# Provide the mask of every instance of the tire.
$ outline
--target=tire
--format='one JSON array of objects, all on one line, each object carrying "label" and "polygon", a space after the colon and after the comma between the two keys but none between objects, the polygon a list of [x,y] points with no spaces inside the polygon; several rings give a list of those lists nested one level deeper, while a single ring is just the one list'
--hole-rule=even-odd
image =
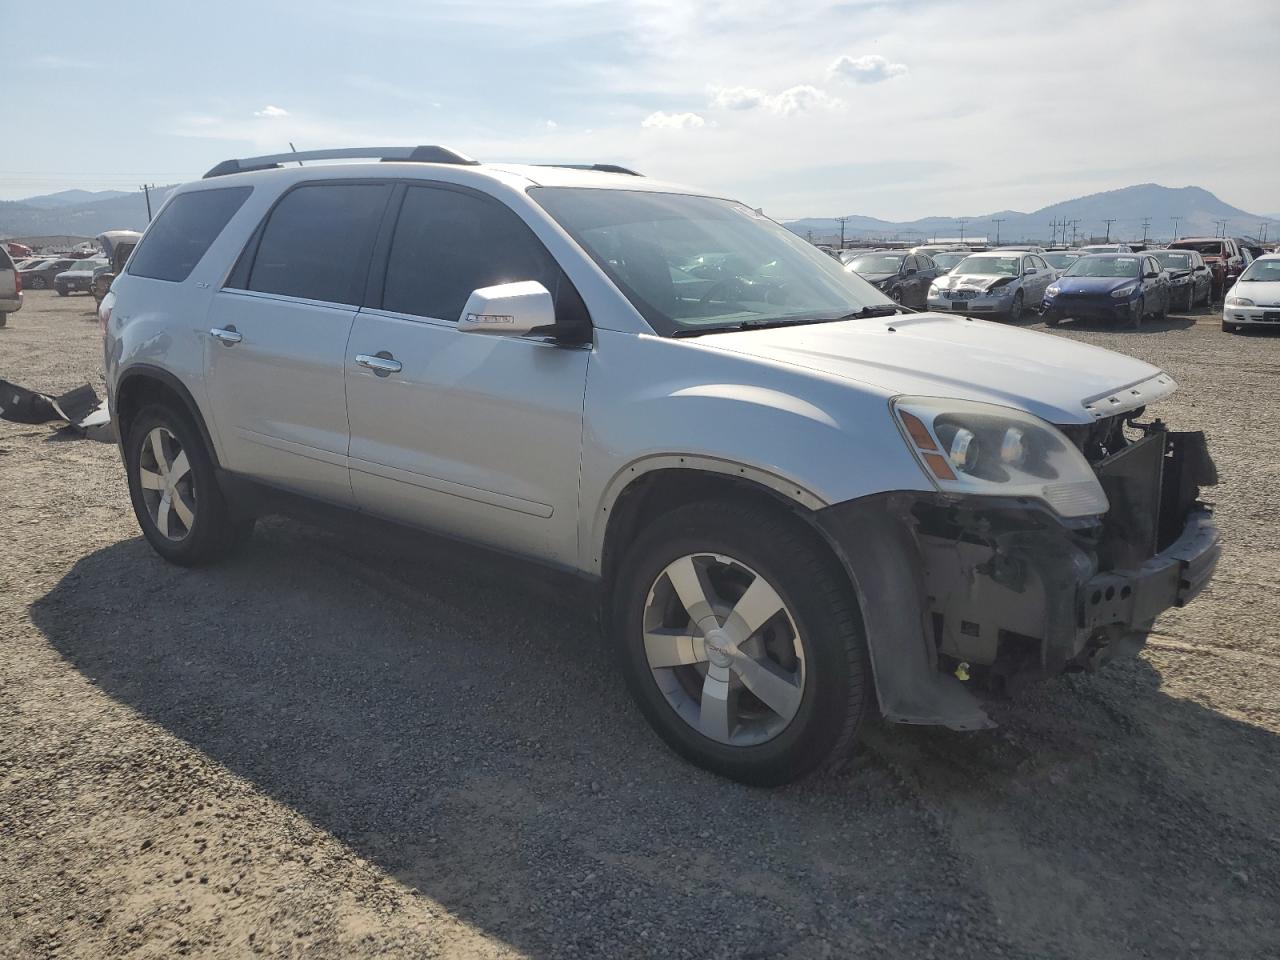
[{"label": "tire", "polygon": [[1012,324],[1020,321],[1023,313],[1024,305],[1024,292],[1020,290],[1015,293],[1013,303],[1005,319]]},{"label": "tire", "polygon": [[1170,297],[1167,291],[1162,303],[1159,313],[1156,315],[1156,319],[1161,322],[1167,321],[1169,315],[1170,305]]},{"label": "tire", "polygon": [[1238,332],[1239,326],[1223,321],[1222,324],[1222,328],[1223,332],[1231,333],[1233,334]]},{"label": "tire", "polygon": [[31,279],[30,285],[32,289],[46,289],[48,285],[48,281],[44,277],[36,276]]},{"label": "tire", "polygon": [[1141,327],[1145,314],[1145,297],[1140,297],[1135,306],[1130,322],[1131,327],[1135,329]]},{"label": "tire", "polygon": [[1062,318],[1056,314],[1046,313],[1044,316],[1044,321],[1047,327],[1057,327],[1060,323]]},{"label": "tire", "polygon": [[64,297],[69,296],[69,292],[67,288],[60,286],[56,287],[58,295]]},{"label": "tire", "polygon": [[[843,571],[822,541],[799,521],[744,505],[709,501],[683,506],[650,525],[626,552],[612,589],[609,640],[632,696],[652,727],[677,754],[705,769],[748,785],[777,786],[843,760],[849,753],[874,697],[866,645],[853,594]],[[763,594],[781,605],[737,648],[728,612],[759,579],[765,583]],[[757,679],[763,672],[786,678],[785,698],[774,699],[782,686],[766,685],[772,705],[750,693],[738,663]],[[712,607],[693,602],[695,616],[727,628],[712,635],[693,625],[685,597],[691,582]],[[717,677],[728,678],[724,697],[706,696]],[[685,637],[688,653],[673,653],[672,636]],[[685,594],[678,592],[672,571],[684,569]],[[650,646],[663,629],[669,644]],[[776,605],[761,602],[760,612]]]},{"label": "tire", "polygon": [[[215,477],[213,462],[200,433],[185,411],[161,404],[146,407],[126,426],[124,447],[126,472],[131,500],[142,532],[155,551],[166,560],[182,566],[196,566],[221,560],[246,541],[252,532],[253,520],[234,520]],[[169,490],[155,485],[174,471],[182,471]],[[169,467],[160,469],[155,443],[159,442]],[[163,513],[164,529],[159,525]],[[168,499],[168,510],[162,505]]]},{"label": "tire", "polygon": [[8,312],[0,312],[0,328],[5,328],[7,324]]}]

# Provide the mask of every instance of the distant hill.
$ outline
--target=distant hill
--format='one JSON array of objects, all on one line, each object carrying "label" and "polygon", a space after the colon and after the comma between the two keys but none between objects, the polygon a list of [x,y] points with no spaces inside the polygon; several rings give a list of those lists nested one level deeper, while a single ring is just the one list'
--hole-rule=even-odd
[{"label": "distant hill", "polygon": [[[1000,242],[1033,241],[1049,242],[1054,224],[1075,220],[1077,243],[1106,236],[1106,219],[1111,218],[1110,235],[1113,240],[1140,240],[1143,235],[1143,219],[1150,218],[1149,238],[1172,239],[1174,216],[1179,217],[1178,236],[1216,235],[1220,230],[1217,220],[1227,220],[1226,233],[1239,236],[1256,236],[1261,222],[1280,218],[1250,213],[1231,206],[1201,187],[1170,188],[1150,182],[1060,202],[1029,213],[1002,211],[969,217],[932,217],[906,222],[893,222],[853,215],[845,225],[845,237],[927,241],[934,237],[954,238],[959,236],[996,238],[998,218]],[[805,237],[811,232],[815,240],[827,241],[840,236],[840,224],[833,218],[809,218],[786,223],[790,229]],[[1267,236],[1280,234],[1280,225],[1272,225]],[[1067,238],[1071,236],[1071,225],[1067,226]]]},{"label": "distant hill", "polygon": [[[141,192],[101,191],[93,194],[87,191],[71,190],[56,194],[19,201],[0,202],[0,238],[12,237],[58,235],[93,236],[110,229],[143,230],[147,223],[146,199]],[[151,205],[154,212],[173,187],[169,186],[151,190]]]},{"label": "distant hill", "polygon": [[131,192],[111,190],[97,191],[89,191],[78,189],[71,189],[55,193],[23,199],[19,202],[25,205],[45,209],[51,209],[131,196]]}]

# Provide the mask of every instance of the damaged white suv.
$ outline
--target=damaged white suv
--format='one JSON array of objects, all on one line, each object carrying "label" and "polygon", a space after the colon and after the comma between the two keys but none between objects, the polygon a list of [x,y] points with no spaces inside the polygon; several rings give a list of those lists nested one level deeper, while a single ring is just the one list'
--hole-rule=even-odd
[{"label": "damaged white suv", "polygon": [[[1135,359],[1058,338],[964,317],[910,312],[749,206],[608,167],[576,168],[480,164],[440,147],[329,151],[226,161],[169,197],[103,304],[107,379],[134,506],[144,534],[161,556],[188,565],[218,559],[247,538],[255,516],[302,497],[495,548],[564,570],[597,588],[605,630],[635,701],[662,737],[684,757],[734,779],[766,785],[788,781],[846,754],[872,710],[893,721],[971,729],[989,726],[981,698],[1034,677],[1094,666],[1139,647],[1158,614],[1197,595],[1219,558],[1219,536],[1197,491],[1216,477],[1201,434],[1173,433],[1144,411],[1176,389],[1168,374]],[[284,167],[288,161],[373,160]]]}]

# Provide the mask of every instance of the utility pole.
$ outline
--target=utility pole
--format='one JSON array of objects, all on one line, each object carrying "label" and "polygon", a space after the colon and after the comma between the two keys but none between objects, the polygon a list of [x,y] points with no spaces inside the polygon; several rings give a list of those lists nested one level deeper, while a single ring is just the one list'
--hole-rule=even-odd
[{"label": "utility pole", "polygon": [[1150,217],[1144,217],[1142,223],[1144,231],[1143,240],[1144,247],[1147,243],[1148,239],[1148,229],[1150,225],[1151,219]]},{"label": "utility pole", "polygon": [[1179,235],[1178,230],[1178,225],[1182,218],[1180,215],[1171,217],[1173,224],[1173,239],[1177,240]]},{"label": "utility pole", "polygon": [[806,233],[806,238],[809,243],[813,244],[813,233],[812,229],[808,229]]},{"label": "utility pole", "polygon": [[1057,219],[1051,220],[1051,241],[1050,246],[1055,246],[1057,239],[1057,221]]},{"label": "utility pole", "polygon": [[[1072,230],[1071,237],[1071,246],[1074,247],[1076,243],[1076,229],[1077,225],[1080,221],[1078,219],[1069,220]],[[1065,240],[1065,222],[1064,224],[1064,242]]]},{"label": "utility pole", "polygon": [[1217,235],[1225,238],[1225,233],[1228,220],[1224,219],[1221,219],[1212,221],[1219,227],[1220,232]]},{"label": "utility pole", "polygon": [[993,218],[992,221],[996,226],[996,244],[999,245],[1000,239],[1000,224],[1004,222],[1004,218]]},{"label": "utility pole", "polygon": [[149,224],[152,218],[152,211],[149,196],[149,190],[151,185],[144,184],[138,188],[144,192],[146,200],[147,218]]},{"label": "utility pole", "polygon": [[967,223],[967,219],[959,219],[960,237],[960,242],[963,243],[964,239],[964,228]]},{"label": "utility pole", "polygon": [[845,235],[846,225],[849,220],[852,219],[851,216],[844,216],[835,218],[840,225],[840,249],[843,250],[845,245]]},{"label": "utility pole", "polygon": [[1108,243],[1110,242],[1110,232],[1111,224],[1114,223],[1116,218],[1104,218],[1104,222],[1106,225],[1106,238],[1105,242]]}]

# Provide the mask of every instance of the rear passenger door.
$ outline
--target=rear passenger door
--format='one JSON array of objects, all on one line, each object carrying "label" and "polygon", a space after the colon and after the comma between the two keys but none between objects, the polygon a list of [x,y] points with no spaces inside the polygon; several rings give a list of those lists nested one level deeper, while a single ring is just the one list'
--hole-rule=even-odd
[{"label": "rear passenger door", "polygon": [[373,244],[392,189],[388,183],[332,181],[299,185],[284,193],[255,233],[223,289],[215,295],[208,318],[207,377],[210,405],[228,469],[288,490],[347,505],[353,501],[347,459],[349,438],[344,381],[346,346],[366,282]]},{"label": "rear passenger door", "polygon": [[[352,478],[357,505],[369,512],[553,562],[571,564],[577,557],[577,507],[583,403],[589,348],[556,344],[544,339],[478,335],[457,330],[457,320],[472,290],[504,282],[537,279],[556,297],[557,313],[586,309],[567,278],[527,225],[506,205],[478,192],[442,184],[404,186],[397,217],[384,232],[371,285],[370,304],[357,317],[345,360]],[[391,360],[396,370],[372,370],[360,358]]]}]

